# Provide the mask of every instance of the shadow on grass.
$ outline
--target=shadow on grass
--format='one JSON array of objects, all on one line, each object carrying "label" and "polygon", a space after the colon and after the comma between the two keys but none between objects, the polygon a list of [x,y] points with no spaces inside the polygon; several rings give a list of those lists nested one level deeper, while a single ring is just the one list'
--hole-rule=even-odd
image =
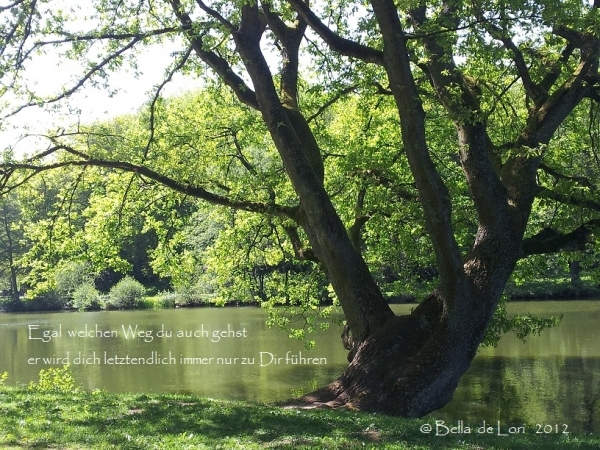
[{"label": "shadow on grass", "polygon": [[66,394],[34,394],[21,390],[0,391],[0,445],[33,448],[99,449],[106,448],[132,449],[149,448],[179,449],[184,448],[258,448],[319,448],[340,449],[377,448],[400,449],[569,449],[598,449],[599,438],[587,436],[536,436],[532,427],[527,434],[506,437],[498,436],[457,435],[439,436],[421,433],[420,426],[428,422],[346,411],[283,409],[255,404],[205,399],[182,395],[148,395],[92,393],[86,392]]}]

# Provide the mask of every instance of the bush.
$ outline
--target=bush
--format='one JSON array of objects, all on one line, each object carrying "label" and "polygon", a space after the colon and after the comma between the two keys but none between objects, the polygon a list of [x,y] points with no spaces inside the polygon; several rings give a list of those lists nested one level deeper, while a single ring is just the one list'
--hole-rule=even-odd
[{"label": "bush", "polygon": [[175,293],[176,297],[175,302],[176,306],[186,307],[201,306],[205,305],[210,304],[210,299],[215,296],[206,293],[206,291],[203,287],[198,285],[189,286],[178,288]]},{"label": "bush", "polygon": [[175,308],[177,295],[171,292],[163,292],[158,293],[153,299],[153,309],[162,309]]},{"label": "bush", "polygon": [[134,309],[144,306],[145,290],[142,284],[131,277],[127,276],[120,281],[110,289],[108,305],[109,309]]},{"label": "bush", "polygon": [[14,312],[19,311],[23,309],[22,301],[19,299],[15,299],[12,297],[6,296],[2,296],[0,299],[0,311],[9,312]]},{"label": "bush", "polygon": [[68,365],[66,365],[62,368],[56,368],[42,369],[39,373],[39,382],[37,383],[31,382],[28,387],[29,390],[37,392],[76,392],[77,390],[75,383]]},{"label": "bush", "polygon": [[80,286],[73,292],[72,297],[73,297],[72,304],[73,307],[79,310],[89,311],[92,310],[101,310],[101,305],[99,293],[91,283],[87,283]]},{"label": "bush", "polygon": [[75,291],[81,286],[87,284],[92,284],[94,280],[91,265],[87,262],[69,261],[55,272],[55,289],[58,295],[67,299],[71,299]]},{"label": "bush", "polygon": [[59,297],[54,290],[44,290],[36,293],[32,299],[27,299],[22,302],[22,310],[27,312],[44,311],[51,311],[64,309],[65,305],[65,301]]}]

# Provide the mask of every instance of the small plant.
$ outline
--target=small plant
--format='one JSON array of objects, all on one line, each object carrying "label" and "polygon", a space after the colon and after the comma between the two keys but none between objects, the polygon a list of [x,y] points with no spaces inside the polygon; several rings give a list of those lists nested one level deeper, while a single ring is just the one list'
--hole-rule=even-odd
[{"label": "small plant", "polygon": [[112,287],[109,293],[109,306],[113,309],[133,309],[144,305],[145,289],[142,284],[131,277],[127,276]]},{"label": "small plant", "polygon": [[37,383],[31,382],[28,387],[29,390],[37,392],[73,392],[77,391],[75,384],[69,365],[66,365],[61,368],[52,368],[39,370],[39,382]]},{"label": "small plant", "polygon": [[73,293],[72,305],[75,309],[88,311],[92,310],[97,310],[101,309],[101,305],[99,293],[94,286],[90,283],[86,283],[78,287]]},{"label": "small plant", "polygon": [[6,372],[4,372],[0,374],[0,385],[1,385],[6,381],[8,377],[8,373]]}]

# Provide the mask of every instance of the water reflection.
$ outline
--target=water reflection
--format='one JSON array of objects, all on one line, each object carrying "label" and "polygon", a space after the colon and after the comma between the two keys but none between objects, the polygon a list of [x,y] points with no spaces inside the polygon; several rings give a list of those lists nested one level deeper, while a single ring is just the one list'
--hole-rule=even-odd
[{"label": "water reflection", "polygon": [[477,357],[460,383],[452,402],[444,408],[432,414],[432,417],[452,421],[462,420],[466,423],[477,424],[485,420],[494,424],[498,421],[511,426],[526,424],[558,425],[567,424],[571,431],[600,431],[600,358],[538,358]]},{"label": "water reflection", "polygon": [[482,349],[461,381],[451,403],[444,408],[432,414],[433,417],[452,422],[462,420],[466,423],[479,424],[483,421],[517,426],[524,424],[534,424],[558,426],[560,432],[562,424],[568,425],[568,430],[575,432],[590,432],[600,430],[600,338],[599,330],[600,318],[600,302],[579,301],[575,302],[533,302],[511,304],[510,312],[524,314],[529,312],[546,316],[564,314],[560,327],[545,331],[539,336],[530,337],[524,345],[514,334],[503,337],[497,348]]}]

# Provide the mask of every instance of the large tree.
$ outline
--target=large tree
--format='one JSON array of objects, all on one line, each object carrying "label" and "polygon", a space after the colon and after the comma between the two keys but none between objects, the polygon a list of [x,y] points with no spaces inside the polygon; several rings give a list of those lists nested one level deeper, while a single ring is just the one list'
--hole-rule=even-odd
[{"label": "large tree", "polygon": [[[551,141],[563,123],[584,102],[597,103],[600,98],[598,1],[509,2],[413,1],[372,0],[366,7],[362,2],[341,1],[312,4],[298,0],[247,2],[97,0],[69,9],[34,0],[19,0],[3,7],[1,59],[2,92],[11,96],[6,115],[20,114],[37,105],[56,106],[87,84],[102,82],[110,86],[110,74],[135,58],[135,50],[144,44],[170,38],[182,46],[149,104],[147,145],[130,147],[128,154],[114,154],[97,142],[110,138],[128,142],[116,129],[100,136],[77,125],[44,137],[50,145],[24,160],[7,159],[3,164],[3,185],[8,189],[43,171],[60,167],[108,166],[217,205],[280,218],[297,258],[315,261],[322,267],[340,302],[347,324],[343,339],[349,353],[349,366],[337,381],[303,398],[304,403],[349,407],[407,416],[421,416],[447,403],[474,356],[517,261],[531,254],[544,254],[586,246],[600,220],[592,214],[571,230],[546,229],[524,239],[534,202],[539,196],[598,212],[598,203],[585,195],[595,183],[580,173],[563,172]],[[361,231],[370,218],[365,190],[358,192],[354,220],[344,223],[334,205],[326,167],[327,145],[315,130],[314,118],[343,96],[391,96],[397,111],[401,142],[394,142],[398,158],[407,161],[412,177],[413,199],[419,203],[436,259],[437,286],[410,315],[396,317],[386,302],[361,253]],[[194,72],[227,85],[239,103],[258,112],[277,151],[294,192],[293,202],[265,184],[263,193],[234,191],[214,180],[196,178],[193,173],[179,176],[157,164],[152,150],[171,142],[171,158],[200,158],[202,150],[159,134],[157,122],[162,87],[179,71]],[[27,83],[26,68],[30,61],[51,47],[65,58],[84,60],[82,76],[53,96],[44,97]],[[469,201],[460,198],[461,208],[469,208],[477,222],[465,251],[457,239],[451,191],[445,182],[436,147],[461,166]],[[558,181],[568,180],[589,186],[582,196],[541,186],[541,171]],[[330,96],[314,111],[303,100],[309,90],[319,89]],[[434,140],[435,124],[453,123],[454,142]],[[364,166],[363,175],[384,184],[394,183],[376,170]],[[254,168],[240,152],[238,158],[250,173]],[[597,142],[590,138],[587,144],[597,153]],[[512,111],[502,118],[497,109]],[[26,99],[18,106],[13,98]],[[78,14],[88,21],[73,20]]]}]

